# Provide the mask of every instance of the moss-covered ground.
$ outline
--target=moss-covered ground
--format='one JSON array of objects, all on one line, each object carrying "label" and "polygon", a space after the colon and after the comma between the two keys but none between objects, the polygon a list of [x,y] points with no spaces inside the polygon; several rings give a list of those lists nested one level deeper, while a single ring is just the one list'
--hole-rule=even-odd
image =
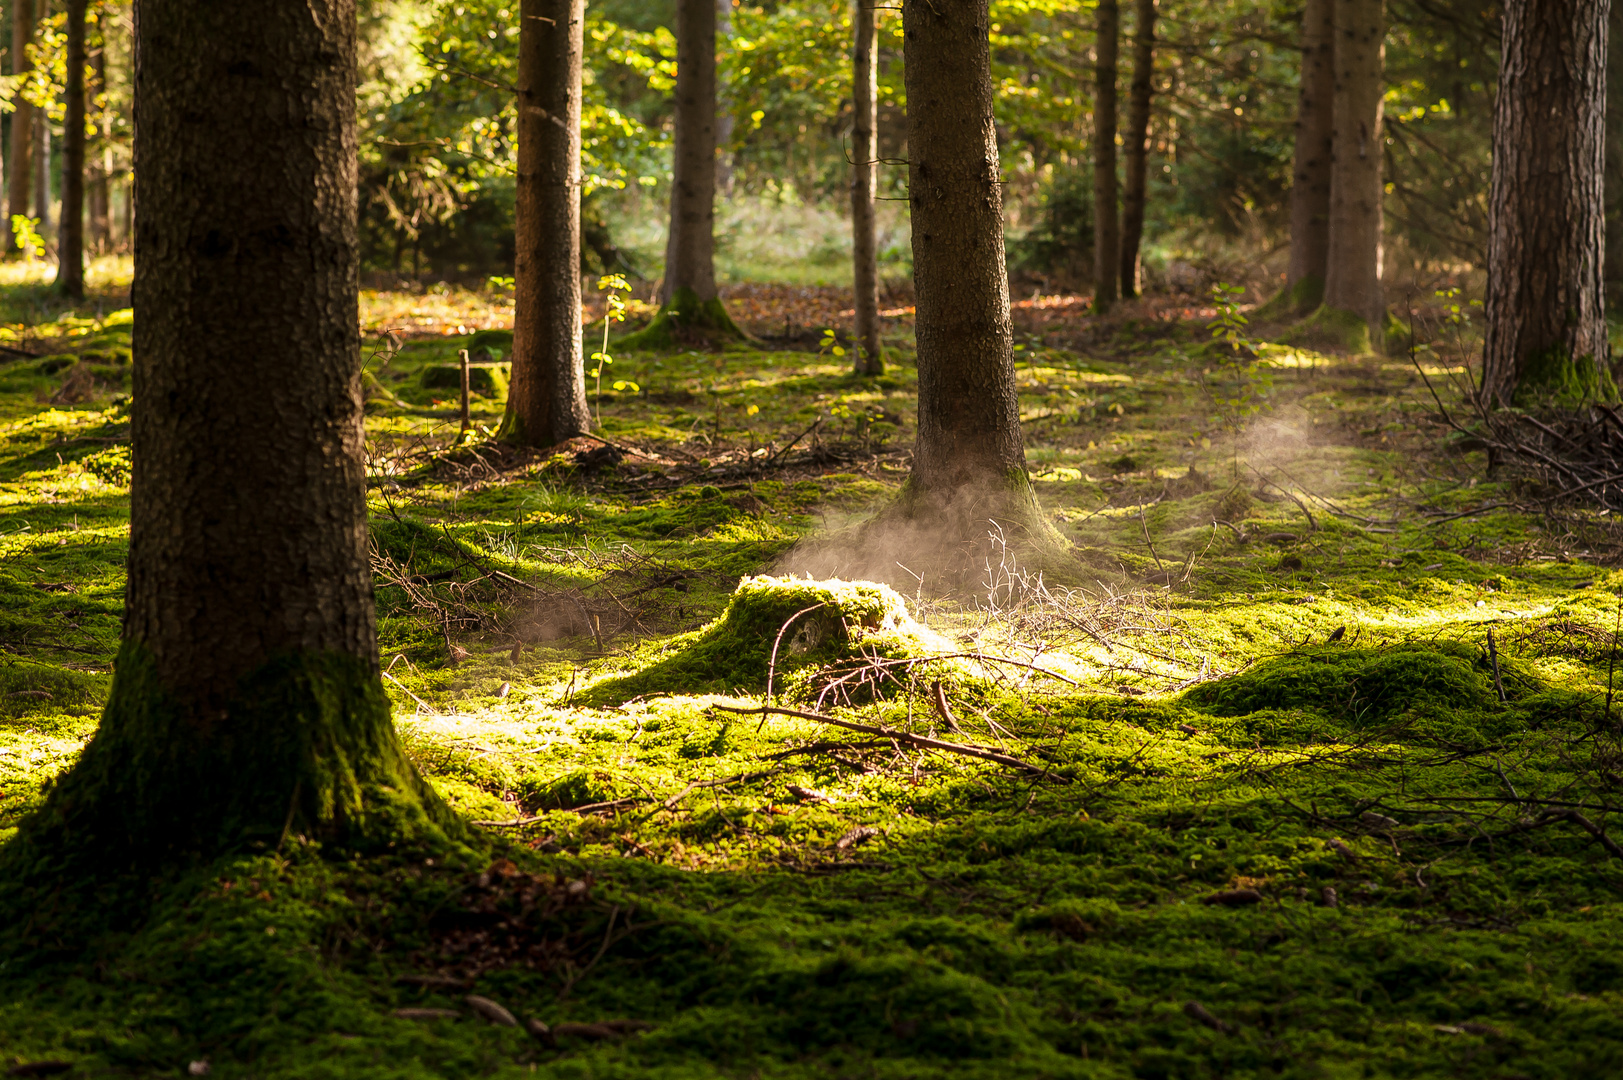
[{"label": "moss-covered ground", "polygon": [[[893,372],[865,381],[819,345],[617,356],[613,375],[639,390],[601,393],[602,438],[534,454],[457,438],[457,405],[425,374],[500,320],[500,302],[449,295],[369,297],[370,328],[403,327],[399,351],[374,333],[368,431],[382,646],[399,727],[419,769],[486,840],[470,850],[355,855],[294,838],[161,880],[89,945],[53,936],[54,909],[0,931],[0,1066],[21,1075],[736,1077],[1605,1077],[1623,1072],[1623,849],[1619,702],[1611,694],[1623,575],[1611,569],[1603,527],[1493,508],[1519,497],[1441,441],[1431,400],[1408,358],[1344,358],[1269,345],[1263,399],[1239,393],[1245,373],[1208,350],[1205,321],[1146,304],[1100,324],[1074,314],[1024,324],[1019,373],[1028,454],[1043,506],[1077,550],[1037,573],[994,541],[984,574],[943,596],[897,551],[889,591],[760,579],[728,609],[741,577],[795,572],[801,537],[836,533],[893,492],[906,474],[915,375],[905,323],[887,344]],[[109,300],[100,316],[14,304],[0,372],[0,838],[9,835],[95,728],[116,646],[128,528],[128,317]],[[928,748],[917,737],[973,746],[1027,763],[1025,768]],[[499,379],[472,406],[482,432],[500,421]],[[549,1029],[503,1026],[469,992]],[[1445,381],[1447,347],[1419,358]]]}]

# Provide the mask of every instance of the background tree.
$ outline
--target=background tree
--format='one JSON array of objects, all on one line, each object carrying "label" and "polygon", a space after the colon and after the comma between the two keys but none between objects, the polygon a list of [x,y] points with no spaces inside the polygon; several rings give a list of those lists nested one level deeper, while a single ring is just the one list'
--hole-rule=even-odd
[{"label": "background tree", "polygon": [[1604,231],[1603,174],[1608,0],[1508,0],[1504,7],[1503,50],[1496,115],[1491,197],[1482,394],[1489,403],[1502,405],[1540,397],[1615,397],[1617,391],[1604,365],[1608,353],[1602,279]]},{"label": "background tree", "polygon": [[878,82],[877,77],[875,0],[852,0],[853,52],[853,100],[851,202],[855,329],[856,347],[853,367],[858,375],[875,375],[883,372],[878,316],[879,282],[875,212],[875,192],[877,173]]},{"label": "background tree", "polygon": [[1329,243],[1323,304],[1326,316],[1363,322],[1371,348],[1382,348],[1386,310],[1381,280],[1383,187],[1381,182],[1385,20],[1382,0],[1335,0],[1334,17],[1333,165],[1331,178]]},{"label": "background tree", "polygon": [[[53,215],[53,196],[51,171],[52,143],[50,91],[54,86],[48,67],[43,73],[40,88],[46,99],[38,104],[32,126],[33,146],[30,159],[34,174],[31,186],[33,197],[33,216],[39,220],[39,232],[44,236],[55,238],[56,231]],[[36,0],[38,17],[42,25],[47,23],[51,17],[52,0]]]},{"label": "background tree", "polygon": [[[16,243],[10,220],[12,215],[29,215],[32,180],[33,122],[35,109],[19,94],[13,97],[14,111],[11,115],[8,207],[4,228],[6,252],[15,250]],[[31,69],[30,47],[35,29],[33,0],[11,0],[12,39],[10,52],[11,70],[14,76],[25,76]]]},{"label": "background tree", "polygon": [[86,0],[65,0],[66,27],[65,74],[60,230],[58,246],[58,272],[55,287],[64,297],[82,300],[85,290],[84,265],[84,192],[86,137],[85,77],[86,61]]},{"label": "background tree", "polygon": [[289,829],[356,843],[379,831],[436,830],[448,818],[401,751],[381,681],[367,544],[357,299],[354,0],[255,0],[248,8],[205,0],[143,3],[137,29],[136,107],[138,152],[130,549],[122,644],[106,709],[96,735],[7,851],[8,872],[32,861],[35,874],[81,856],[99,871],[222,850],[253,836],[274,840]]},{"label": "background tree", "polygon": [[[718,100],[716,121],[717,157],[717,192],[722,196],[731,195],[733,188],[733,170],[731,145],[734,131],[734,117],[727,92],[718,72]],[[715,0],[717,21],[717,36],[719,41],[728,41],[732,35],[733,0]]]},{"label": "background tree", "polygon": [[1290,311],[1305,313],[1317,307],[1323,299],[1329,246],[1334,86],[1334,0],[1307,0],[1302,14],[1300,79],[1290,195],[1290,260],[1287,273],[1284,301]]},{"label": "background tree", "polygon": [[515,305],[512,377],[501,437],[518,445],[549,446],[590,430],[582,354],[580,256],[580,139],[584,0],[522,0],[518,74]]},{"label": "background tree", "polygon": [[1116,300],[1121,254],[1119,224],[1116,149],[1117,125],[1117,99],[1116,84],[1118,64],[1119,12],[1117,0],[1098,0],[1096,14],[1096,53],[1093,150],[1095,255],[1094,262],[1094,310],[1097,315],[1108,312]]},{"label": "background tree", "polygon": [[89,48],[89,61],[93,79],[87,90],[87,98],[98,103],[93,112],[96,143],[91,151],[86,190],[88,209],[88,242],[90,251],[98,255],[110,253],[112,246],[110,184],[114,168],[107,63],[107,22],[104,11],[95,11],[96,36]]},{"label": "background tree", "polygon": [[1157,15],[1157,0],[1135,0],[1134,64],[1129,93],[1127,130],[1124,142],[1126,154],[1121,243],[1121,295],[1126,298],[1135,298],[1139,291],[1140,250],[1147,196],[1148,136],[1154,80],[1154,32]]},{"label": "background tree", "polygon": [[1014,378],[1012,330],[1003,240],[1001,182],[990,76],[989,13],[987,0],[908,0],[903,6],[910,204],[912,216],[918,371],[918,433],[908,493],[914,507],[928,514],[973,512],[976,518],[1025,515],[1034,507],[1025,461]]}]

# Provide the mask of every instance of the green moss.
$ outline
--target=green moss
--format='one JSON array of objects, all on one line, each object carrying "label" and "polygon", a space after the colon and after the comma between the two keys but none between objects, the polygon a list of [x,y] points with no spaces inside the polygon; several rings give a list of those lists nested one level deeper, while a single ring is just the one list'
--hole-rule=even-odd
[{"label": "green moss", "polygon": [[1618,388],[1609,371],[1590,356],[1570,357],[1557,348],[1527,357],[1519,371],[1513,401],[1518,407],[1553,404],[1569,407],[1596,401],[1613,402],[1618,400]]},{"label": "green moss", "polygon": [[[470,364],[469,375],[470,392],[494,400],[505,400],[507,396],[509,365],[503,364]],[[419,377],[419,383],[424,389],[453,390],[460,393],[461,383],[461,370],[459,365],[432,365],[423,368]]]},{"label": "green moss", "polygon": [[912,620],[902,599],[887,586],[866,582],[822,581],[761,576],[742,581],[719,620],[675,643],[674,650],[631,675],[601,681],[578,699],[586,703],[608,704],[651,693],[760,691],[765,688],[777,645],[776,687],[780,691],[793,686],[798,673],[863,653],[894,657],[921,654],[929,650],[926,631]]},{"label": "green moss", "polygon": [[1278,340],[1285,344],[1299,345],[1311,348],[1330,348],[1355,355],[1367,355],[1373,351],[1369,324],[1360,314],[1320,304],[1311,314],[1292,325]]},{"label": "green moss", "polygon": [[1280,319],[1299,316],[1313,312],[1322,302],[1324,283],[1322,276],[1309,274],[1301,278],[1292,285],[1279,291],[1254,313],[1254,319]]},{"label": "green moss", "polygon": [[727,312],[720,299],[700,300],[693,288],[676,289],[669,301],[664,304],[647,327],[627,335],[614,343],[616,348],[624,350],[669,350],[679,345],[678,337],[684,333],[729,339],[736,339],[744,336]]}]

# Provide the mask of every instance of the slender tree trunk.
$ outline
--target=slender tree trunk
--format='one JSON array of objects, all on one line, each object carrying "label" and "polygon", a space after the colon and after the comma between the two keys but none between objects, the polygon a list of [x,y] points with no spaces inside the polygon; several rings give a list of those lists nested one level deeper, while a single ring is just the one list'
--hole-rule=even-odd
[{"label": "slender tree trunk", "polygon": [[1032,507],[1016,398],[1009,299],[1003,239],[1002,198],[990,71],[988,0],[906,0],[903,9],[910,203],[912,219],[918,371],[918,436],[908,495],[934,513],[954,503],[976,517],[983,532],[985,519]]},{"label": "slender tree trunk", "polygon": [[857,375],[876,375],[883,372],[878,309],[879,296],[875,212],[875,193],[877,170],[877,84],[875,0],[852,0],[853,46],[853,94],[854,116],[852,147],[853,164],[851,186],[856,343],[854,368]]},{"label": "slender tree trunk", "polygon": [[1335,80],[1334,53],[1336,37],[1334,31],[1335,0],[1308,0],[1303,12],[1301,68],[1290,202],[1290,260],[1285,283],[1290,310],[1301,313],[1311,311],[1322,302],[1328,263],[1334,126],[1333,111]]},{"label": "slender tree trunk", "polygon": [[1383,153],[1382,116],[1385,23],[1383,0],[1335,0],[1334,20],[1335,34],[1333,111],[1334,141],[1331,187],[1329,247],[1323,307],[1360,319],[1367,330],[1370,347],[1380,352],[1384,340],[1385,302],[1381,282],[1383,189],[1381,175]]},{"label": "slender tree trunk", "polygon": [[[90,172],[88,190],[89,242],[90,250],[97,255],[106,255],[111,249],[111,235],[109,181],[112,170],[111,132],[106,108],[98,110],[96,125],[99,143],[94,157],[95,163]],[[91,62],[95,80],[91,94],[98,95],[106,91],[106,25],[104,20],[98,23],[102,40],[92,54]]]},{"label": "slender tree trunk", "polygon": [[33,216],[39,220],[39,231],[42,236],[55,238],[52,209],[51,158],[51,139],[50,122],[48,116],[36,110],[35,122],[32,126],[34,142],[31,158],[34,172],[33,184],[34,208]]},{"label": "slender tree trunk", "polygon": [[407,760],[396,737],[380,675],[368,550],[358,328],[355,0],[256,0],[250,11],[214,0],[148,0],[138,6],[136,37],[137,197],[130,549],[122,644],[106,709],[95,737],[4,855],[10,864],[66,873],[70,858],[96,873],[161,863],[299,832],[349,843],[416,832],[432,837],[451,821]]},{"label": "slender tree trunk", "polygon": [[59,256],[56,289],[69,299],[83,299],[85,291],[84,265],[85,98],[85,41],[87,0],[65,0],[66,30],[63,139]]},{"label": "slender tree trunk", "polygon": [[1098,0],[1096,20],[1096,68],[1094,122],[1094,157],[1095,287],[1094,310],[1097,315],[1108,312],[1117,299],[1117,286],[1120,262],[1120,244],[1116,150],[1117,122],[1117,97],[1116,84],[1118,63],[1119,13],[1117,0]]},{"label": "slender tree trunk", "polygon": [[[718,76],[718,104],[716,122],[717,152],[717,191],[723,195],[730,195],[733,187],[733,156],[730,149],[734,126],[734,119],[728,93],[720,85]],[[734,0],[715,0],[717,16],[717,40],[728,40],[732,34],[731,18]]]},{"label": "slender tree trunk", "polygon": [[714,208],[716,184],[716,0],[676,0],[677,63],[670,232],[662,293],[663,315],[669,322],[737,333],[719,299],[714,270]]},{"label": "slender tree trunk", "polygon": [[1139,292],[1140,247],[1146,208],[1147,189],[1148,137],[1154,76],[1154,29],[1157,16],[1157,0],[1135,0],[1134,70],[1129,90],[1129,106],[1126,140],[1126,180],[1123,204],[1121,248],[1121,295],[1126,298],[1136,297]]},{"label": "slender tree trunk", "polygon": [[582,357],[580,245],[581,114],[584,0],[522,0],[518,82],[518,171],[516,204],[515,315],[512,378],[501,436],[511,443],[548,447],[590,430]]},{"label": "slender tree trunk", "polygon": [[[7,252],[16,250],[16,239],[11,226],[11,215],[30,216],[34,108],[19,96],[14,99],[15,111],[12,116],[10,132],[10,171],[7,215],[4,224]],[[32,70],[27,50],[32,41],[35,27],[33,0],[11,0],[12,26],[11,64],[13,75],[22,75]]]},{"label": "slender tree trunk", "polygon": [[[1607,307],[1612,310],[1623,308],[1623,0],[1615,0],[1609,5],[1606,73],[1605,160],[1604,164],[1605,240],[1604,274]],[[1623,372],[1613,370],[1614,378]]]},{"label": "slender tree trunk", "polygon": [[1495,115],[1490,207],[1483,394],[1490,405],[1553,397],[1574,399],[1617,396],[1606,365],[1608,351],[1603,300],[1603,178],[1608,0],[1507,0],[1504,6],[1503,47]]}]

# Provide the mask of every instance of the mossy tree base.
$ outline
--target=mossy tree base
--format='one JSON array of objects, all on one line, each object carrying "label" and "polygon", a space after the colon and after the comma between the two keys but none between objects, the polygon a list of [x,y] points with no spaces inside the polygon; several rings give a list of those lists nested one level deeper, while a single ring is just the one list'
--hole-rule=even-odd
[{"label": "mossy tree base", "polygon": [[1619,389],[1610,371],[1591,356],[1570,357],[1559,350],[1551,350],[1529,357],[1523,364],[1517,378],[1512,404],[1518,407],[1557,406],[1569,408],[1591,403],[1616,403],[1619,399]]},{"label": "mossy tree base", "polygon": [[363,849],[406,840],[447,847],[463,837],[462,827],[406,759],[390,720],[391,705],[373,668],[357,658],[336,654],[283,656],[242,678],[230,700],[185,708],[162,683],[151,654],[127,640],[119,652],[115,678],[100,726],[76,765],[55,783],[38,813],[24,822],[16,839],[0,853],[0,880],[42,882],[68,875],[106,876],[204,860],[257,841],[273,845],[294,834]]},{"label": "mossy tree base", "polygon": [[1356,355],[1372,355],[1375,351],[1368,321],[1358,313],[1322,304],[1310,314],[1292,325],[1279,339],[1283,344],[1320,348],[1330,348]]},{"label": "mossy tree base", "polygon": [[733,321],[718,297],[703,301],[692,288],[678,288],[646,327],[615,341],[616,347],[624,349],[669,350],[684,344],[684,339],[699,337],[709,340],[726,339],[741,339],[747,336]]},{"label": "mossy tree base", "polygon": [[1281,290],[1254,312],[1254,320],[1278,320],[1310,314],[1321,306],[1324,289],[1324,279],[1318,275],[1306,275],[1291,285]]}]

